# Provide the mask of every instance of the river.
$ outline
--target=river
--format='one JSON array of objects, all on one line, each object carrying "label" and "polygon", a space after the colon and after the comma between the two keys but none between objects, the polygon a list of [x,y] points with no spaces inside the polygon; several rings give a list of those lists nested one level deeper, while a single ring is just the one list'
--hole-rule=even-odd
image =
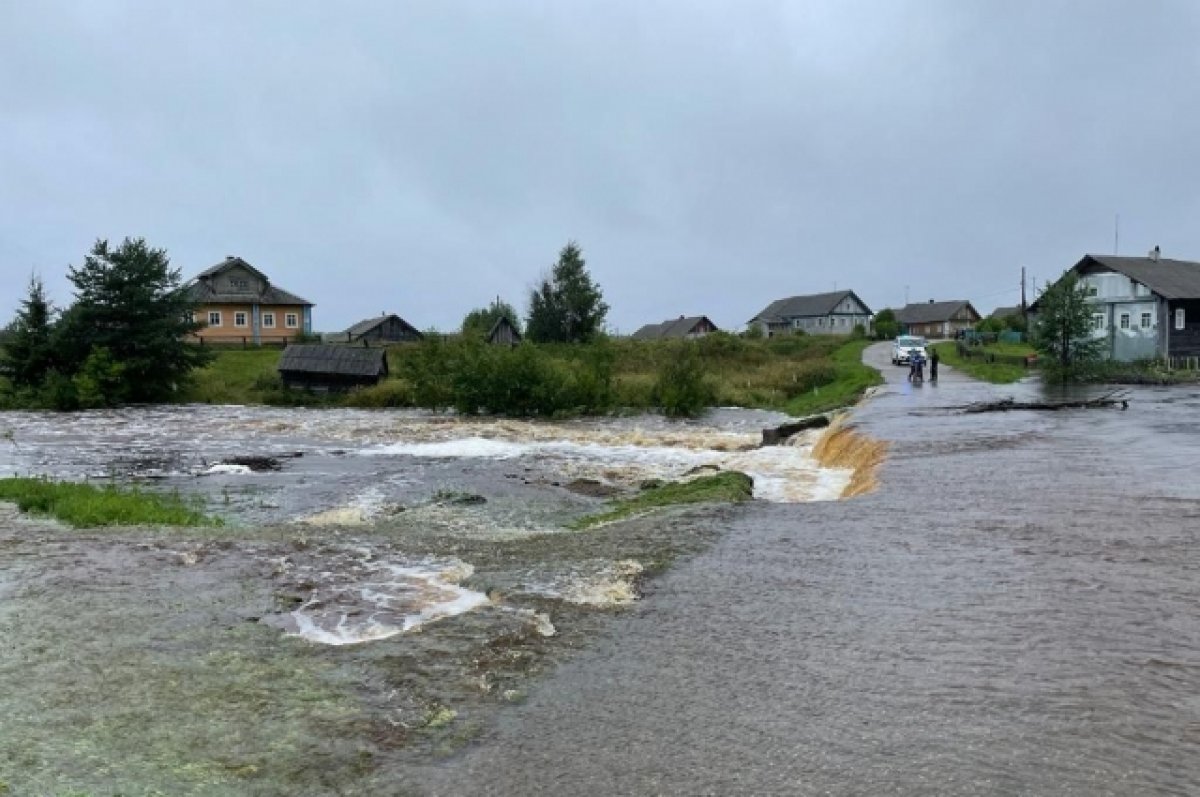
[{"label": "river", "polygon": [[[13,414],[0,419],[14,434],[0,461],[7,472],[111,479],[200,493],[229,521],[225,529],[182,534],[140,530],[81,534],[9,515],[0,534],[0,684],[0,780],[15,793],[168,794],[1187,794],[1200,792],[1199,480],[1189,473],[1200,449],[1200,390],[1136,388],[1128,410],[963,415],[948,409],[977,399],[1038,394],[1037,384],[992,389],[946,370],[939,384],[912,387],[872,349],[889,382],[852,415],[855,430],[891,445],[874,493],[835,502],[849,474],[819,467],[807,453],[812,436],[783,450],[755,449],[757,431],[777,416],[724,410],[694,425],[642,418],[556,424],[458,421],[411,413],[211,408],[156,408],[65,416]],[[667,513],[581,534],[561,534],[564,522],[603,503],[566,486],[599,484],[630,494],[642,481],[714,466],[752,471],[758,499],[748,505]],[[276,457],[280,470],[254,473],[219,463],[245,454]]]}]

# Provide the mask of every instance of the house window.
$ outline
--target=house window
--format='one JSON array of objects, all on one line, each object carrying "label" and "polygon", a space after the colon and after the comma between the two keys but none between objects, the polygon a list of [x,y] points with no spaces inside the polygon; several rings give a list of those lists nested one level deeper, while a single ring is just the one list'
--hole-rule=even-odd
[{"label": "house window", "polygon": [[265,328],[275,328],[275,314],[272,312],[265,312],[262,316],[262,326]]},{"label": "house window", "polygon": [[1184,330],[1186,321],[1184,308],[1176,308],[1174,317],[1175,321],[1174,326],[1176,330]]},{"label": "house window", "polygon": [[235,312],[234,321],[235,327],[247,327],[247,314],[243,311]]},{"label": "house window", "polygon": [[236,289],[247,289],[249,285],[248,280],[243,278],[230,278],[229,283],[231,288]]},{"label": "house window", "polygon": [[1103,331],[1105,328],[1105,315],[1102,313],[1096,313],[1092,315],[1092,325],[1094,330],[1099,331]]},{"label": "house window", "polygon": [[1090,285],[1086,289],[1086,296],[1090,297],[1094,297],[1098,295],[1098,287]]},{"label": "house window", "polygon": [[1150,328],[1152,325],[1152,314],[1149,312],[1142,312],[1141,315],[1141,328]]},{"label": "house window", "polygon": [[218,311],[209,311],[208,316],[208,326],[213,327],[220,327],[222,324],[221,313]]},{"label": "house window", "polygon": [[194,311],[189,310],[184,312],[184,319],[186,323],[191,324],[195,323],[195,315]]},{"label": "house window", "polygon": [[1121,329],[1130,329],[1130,314],[1126,312],[1127,313],[1121,313],[1119,319]]},{"label": "house window", "polygon": [[287,313],[285,316],[285,326],[288,328],[298,328],[298,317],[296,313]]},{"label": "house window", "polygon": [[824,326],[824,320],[826,320],[822,317],[817,319],[818,324],[819,328]]}]

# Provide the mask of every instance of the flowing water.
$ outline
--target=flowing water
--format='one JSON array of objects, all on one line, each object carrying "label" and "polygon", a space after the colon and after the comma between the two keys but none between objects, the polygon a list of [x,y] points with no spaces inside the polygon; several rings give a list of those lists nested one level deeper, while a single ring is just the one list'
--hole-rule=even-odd
[{"label": "flowing water", "polygon": [[[757,449],[758,431],[778,416],[729,410],[689,425],[642,418],[540,424],[462,420],[415,413],[214,408],[148,408],[70,416],[16,414],[0,417],[15,442],[0,450],[0,471],[140,482],[150,489],[198,492],[230,525],[210,532],[82,534],[10,515],[0,520],[0,709],[0,782],[18,794],[1200,794],[1200,482],[1193,471],[1200,449],[1200,390],[1135,388],[1129,409],[963,415],[949,409],[982,398],[1041,395],[1035,384],[993,389],[945,371],[940,384],[911,387],[875,353],[890,383],[852,415],[855,432],[890,443],[875,492],[837,502],[852,474],[812,461],[813,434],[784,449]],[[677,478],[716,466],[754,474],[757,502],[666,513],[581,533],[562,532],[569,519],[603,506],[603,493],[634,494],[643,480]],[[280,469],[257,472],[223,462],[239,456],[274,456]]]}]

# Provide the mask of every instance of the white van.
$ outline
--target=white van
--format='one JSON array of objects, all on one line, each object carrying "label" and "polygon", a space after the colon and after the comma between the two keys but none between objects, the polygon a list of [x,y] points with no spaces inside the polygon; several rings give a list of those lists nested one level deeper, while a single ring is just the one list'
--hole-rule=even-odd
[{"label": "white van", "polygon": [[909,364],[913,355],[919,353],[922,357],[926,357],[926,348],[927,342],[924,337],[916,336],[899,336],[894,340],[892,351],[892,365],[899,365]]}]

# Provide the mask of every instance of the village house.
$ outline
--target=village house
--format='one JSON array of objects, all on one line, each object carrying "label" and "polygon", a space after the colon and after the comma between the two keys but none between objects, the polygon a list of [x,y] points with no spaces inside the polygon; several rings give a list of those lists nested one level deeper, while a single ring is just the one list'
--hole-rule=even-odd
[{"label": "village house", "polygon": [[[1122,362],[1158,357],[1191,358],[1200,357],[1200,262],[1162,258],[1159,248],[1155,247],[1146,258],[1087,254],[1067,272],[1077,274],[1092,306],[1092,335],[1106,341],[1105,352],[1108,357]],[[1038,305],[1035,300],[1030,311],[1036,314]]]},{"label": "village house", "polygon": [[865,330],[870,327],[873,312],[852,290],[792,297],[774,301],[754,317],[747,322],[748,326],[758,326],[766,337],[798,330],[808,334],[849,334],[860,324]]},{"label": "village house", "polygon": [[196,334],[202,342],[256,344],[285,343],[301,335],[312,334],[312,303],[270,283],[267,276],[239,257],[229,256],[223,261],[202,272],[183,287],[196,307],[193,318],[204,325]]},{"label": "village house", "polygon": [[970,329],[981,320],[981,316],[967,300],[938,301],[930,300],[925,303],[909,304],[895,312],[895,317],[905,334],[930,338],[953,338],[961,331]]},{"label": "village house", "polygon": [[324,391],[346,389],[358,386],[375,385],[388,374],[386,349],[326,344],[290,344],[282,354],[277,369],[286,386]]},{"label": "village house", "polygon": [[1002,320],[1015,316],[1022,316],[1022,307],[1018,305],[1016,306],[1004,306],[995,308],[988,316],[988,318]]},{"label": "village house", "polygon": [[685,317],[681,315],[676,319],[670,319],[657,324],[647,324],[638,329],[631,337],[638,340],[685,339],[692,339],[702,337],[718,330],[717,326],[706,316]]},{"label": "village house", "polygon": [[418,341],[423,338],[422,333],[396,314],[383,314],[376,317],[365,319],[353,325],[332,339],[349,343],[362,342],[388,343]]}]

